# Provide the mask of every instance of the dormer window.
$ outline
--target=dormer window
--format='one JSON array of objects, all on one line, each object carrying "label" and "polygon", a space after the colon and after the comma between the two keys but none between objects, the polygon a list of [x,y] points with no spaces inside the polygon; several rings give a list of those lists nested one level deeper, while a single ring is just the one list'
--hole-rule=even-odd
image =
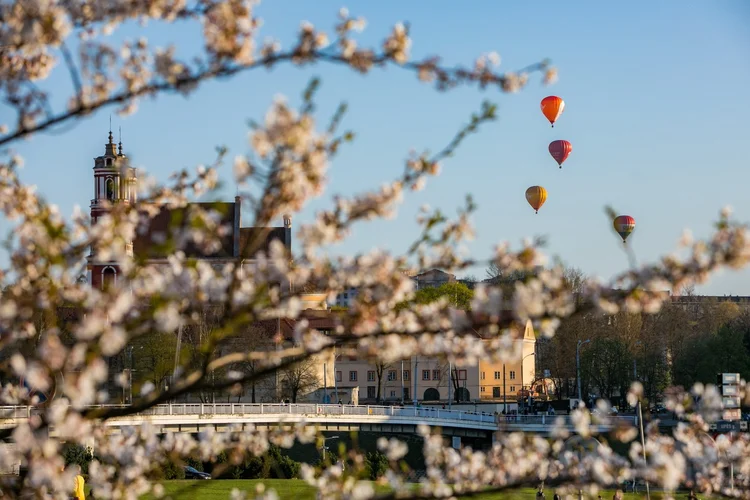
[{"label": "dormer window", "polygon": [[112,165],[112,161],[114,161],[110,158],[106,158],[108,159],[105,159],[105,164],[106,166],[110,166]]}]

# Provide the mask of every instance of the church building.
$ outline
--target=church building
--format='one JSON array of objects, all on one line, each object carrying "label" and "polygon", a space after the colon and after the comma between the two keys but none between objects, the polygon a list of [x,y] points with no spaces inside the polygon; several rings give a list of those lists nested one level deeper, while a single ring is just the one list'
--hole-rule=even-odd
[{"label": "church building", "polygon": [[[291,216],[283,216],[283,227],[241,227],[241,199],[238,195],[233,202],[189,203],[186,207],[178,208],[161,207],[156,216],[149,221],[148,227],[137,230],[135,240],[127,244],[127,250],[133,257],[143,259],[147,265],[166,265],[168,256],[181,249],[188,258],[207,260],[218,268],[230,262],[239,262],[242,266],[254,264],[254,255],[247,250],[254,248],[255,255],[260,251],[267,252],[272,240],[278,240],[284,244],[291,258]],[[122,143],[115,144],[110,130],[104,154],[94,159],[94,197],[90,205],[91,223],[96,224],[98,219],[106,214],[108,203],[116,204],[121,203],[137,206],[137,172],[127,164],[127,157],[123,154]],[[206,252],[194,245],[189,244],[177,249],[164,243],[177,240],[176,236],[188,224],[189,212],[194,207],[218,212],[221,227],[226,229],[221,236],[219,248],[212,252]],[[118,262],[97,260],[93,247],[88,257],[88,281],[94,287],[103,288],[111,284],[117,285],[119,274]],[[288,282],[284,287],[289,288]]]}]

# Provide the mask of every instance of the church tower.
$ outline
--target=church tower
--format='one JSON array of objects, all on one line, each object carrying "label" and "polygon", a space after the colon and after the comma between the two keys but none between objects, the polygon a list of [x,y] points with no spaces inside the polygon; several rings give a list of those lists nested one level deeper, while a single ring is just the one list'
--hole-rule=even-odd
[{"label": "church tower", "polygon": [[[133,204],[137,201],[137,178],[134,169],[128,166],[127,157],[123,154],[121,139],[119,144],[114,144],[111,130],[110,129],[104,155],[94,158],[94,197],[90,205],[91,225],[96,224],[99,218],[107,214],[111,205],[120,203]],[[111,284],[116,284],[119,272],[119,268],[116,262],[101,262],[95,261],[95,254],[93,246],[88,258],[88,280],[91,285],[100,289]],[[132,251],[132,241],[129,246],[129,250]]]}]

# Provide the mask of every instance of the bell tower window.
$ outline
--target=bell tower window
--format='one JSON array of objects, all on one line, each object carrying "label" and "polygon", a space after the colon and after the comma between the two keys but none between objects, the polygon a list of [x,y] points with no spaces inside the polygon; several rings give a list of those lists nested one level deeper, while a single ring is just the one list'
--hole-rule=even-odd
[{"label": "bell tower window", "polygon": [[106,180],[105,185],[105,191],[106,199],[110,200],[111,201],[115,201],[115,195],[114,180],[110,178]]},{"label": "bell tower window", "polygon": [[109,266],[102,270],[102,289],[106,290],[107,289],[116,284],[116,271],[113,267]]}]

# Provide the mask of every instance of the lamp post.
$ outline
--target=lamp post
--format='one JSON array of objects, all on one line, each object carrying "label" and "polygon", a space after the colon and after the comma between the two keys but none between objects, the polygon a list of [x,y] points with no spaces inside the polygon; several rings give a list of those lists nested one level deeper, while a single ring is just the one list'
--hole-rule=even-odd
[{"label": "lamp post", "polygon": [[449,360],[449,378],[448,383],[449,381],[448,390],[448,409],[450,410],[452,407],[452,384],[453,386],[452,379],[452,364]]},{"label": "lamp post", "polygon": [[132,388],[133,356],[133,346],[129,346],[128,350],[129,364],[130,367],[128,371],[128,404],[132,404]]},{"label": "lamp post", "polygon": [[[523,357],[521,361],[521,391],[523,394],[524,386],[524,366],[523,362],[526,358],[531,356],[535,356],[535,352],[533,352]],[[529,395],[530,393],[532,391],[529,391]],[[523,402],[523,398],[522,396],[522,400]],[[525,403],[523,406],[525,407]]]},{"label": "lamp post", "polygon": [[401,363],[401,396],[400,400],[402,405],[404,404],[404,362],[402,358]]},{"label": "lamp post", "polygon": [[334,439],[338,439],[339,436],[335,435],[337,436],[333,436],[324,438],[323,449],[323,454],[322,458],[324,462],[326,458],[326,450],[328,449],[325,443],[328,440]]},{"label": "lamp post", "polygon": [[506,383],[506,367],[504,362],[503,364],[503,410],[504,414],[508,415],[507,406]]},{"label": "lamp post", "polygon": [[334,401],[334,404],[338,403],[339,398],[337,386],[336,365],[336,360],[338,356],[336,352],[334,347],[333,356],[333,366],[334,386],[334,390],[336,401]]},{"label": "lamp post", "polygon": [[576,365],[577,385],[579,404],[582,399],[582,394],[580,372],[580,350],[581,346],[591,341],[590,339],[584,340],[586,341],[578,340],[576,351]]}]

